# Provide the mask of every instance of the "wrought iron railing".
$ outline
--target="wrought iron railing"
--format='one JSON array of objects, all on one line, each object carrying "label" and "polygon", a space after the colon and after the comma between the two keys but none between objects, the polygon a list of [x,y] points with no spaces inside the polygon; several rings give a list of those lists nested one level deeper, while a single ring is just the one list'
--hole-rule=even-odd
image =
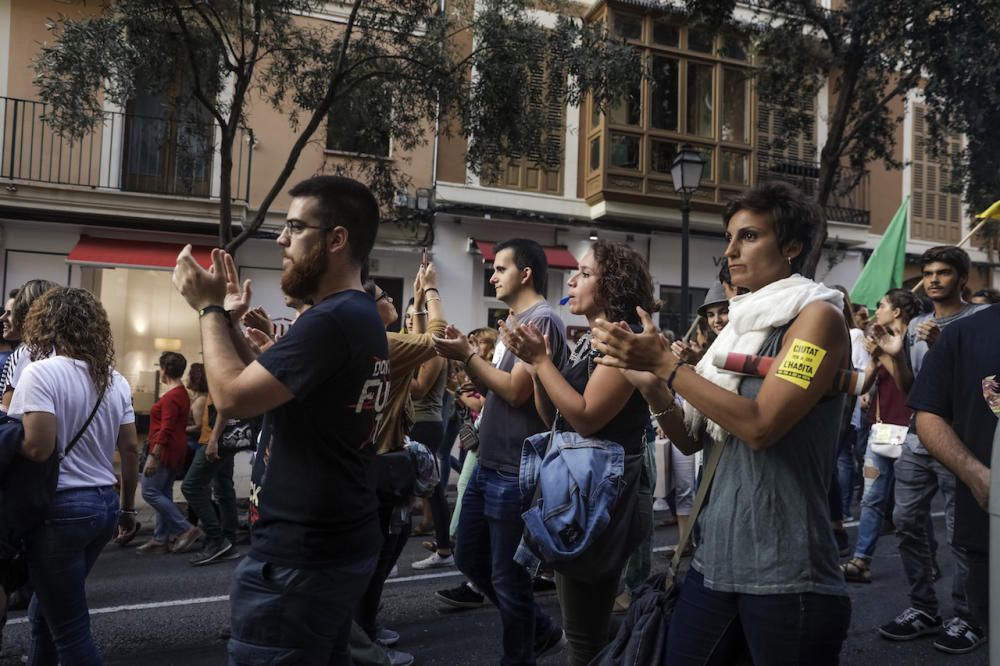
[{"label": "wrought iron railing", "polygon": [[[847,168],[841,168],[836,175],[834,187],[825,206],[825,210],[828,220],[868,226],[870,222],[870,178],[868,172],[859,173]],[[819,166],[814,162],[775,155],[770,156],[762,155],[758,160],[757,178],[759,182],[771,180],[781,180],[791,183],[809,196],[816,197],[819,185]]]},{"label": "wrought iron railing", "polygon": [[[48,120],[49,105],[39,101],[0,97],[0,179],[103,189],[204,198],[218,198],[218,152],[216,127],[213,123],[144,116],[129,113],[106,111],[101,121],[81,137],[71,137],[60,133]],[[252,162],[252,130],[244,129],[238,143],[234,146],[232,184],[233,200],[247,202]]]}]

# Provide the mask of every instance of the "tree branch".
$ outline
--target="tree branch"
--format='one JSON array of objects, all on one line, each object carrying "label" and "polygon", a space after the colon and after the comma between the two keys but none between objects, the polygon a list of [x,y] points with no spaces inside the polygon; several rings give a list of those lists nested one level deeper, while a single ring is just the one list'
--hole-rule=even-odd
[{"label": "tree branch", "polygon": [[[231,71],[235,71],[236,65],[229,57],[230,53],[235,59],[236,55],[235,49],[232,44],[231,40],[220,19],[219,27],[217,28],[201,8],[201,3],[196,2],[192,2],[191,7],[203,20],[207,28],[211,31],[222,47],[224,52],[228,51],[224,57],[226,65]],[[209,8],[215,13],[213,9],[209,3]],[[219,18],[217,12],[215,17]],[[242,2],[242,0],[237,0],[237,2]]]},{"label": "tree branch", "polygon": [[193,93],[195,97],[213,116],[221,128],[225,128],[228,123],[221,113],[216,104],[209,100],[202,86],[198,60],[194,48],[193,38],[190,32],[181,8],[176,2],[172,2],[172,9],[179,26],[190,62],[193,75],[194,89]]},{"label": "tree branch", "polygon": [[853,124],[852,128],[845,136],[843,140],[843,145],[848,145],[857,138],[861,130],[865,125],[881,112],[885,110],[886,105],[897,96],[907,91],[914,86],[919,79],[919,72],[913,71],[901,79],[897,85],[878,102],[879,103],[867,112]]},{"label": "tree branch", "polygon": [[294,143],[283,167],[276,180],[259,206],[256,216],[226,248],[230,251],[245,242],[262,224],[267,210],[281,191],[292,173],[299,156],[327,114],[344,76],[345,63],[351,37],[362,2],[362,0],[355,0],[342,37],[339,57],[336,69],[323,99],[314,111],[308,123]]}]

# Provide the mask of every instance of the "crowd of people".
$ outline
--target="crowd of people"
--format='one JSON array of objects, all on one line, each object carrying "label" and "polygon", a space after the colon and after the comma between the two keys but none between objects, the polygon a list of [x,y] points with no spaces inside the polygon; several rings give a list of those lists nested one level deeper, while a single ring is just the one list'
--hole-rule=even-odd
[{"label": "crowd of people", "polygon": [[[960,247],[934,247],[921,257],[923,297],[891,288],[872,313],[839,290],[802,276],[822,212],[791,185],[772,182],[751,188],[730,202],[723,217],[726,264],[686,335],[658,331],[651,316],[658,308],[646,259],[625,244],[596,240],[568,280],[568,309],[587,320],[587,331],[574,340],[548,301],[546,254],[535,241],[513,238],[496,244],[491,284],[510,312],[498,326],[465,333],[449,323],[434,264],[421,257],[401,332],[388,332],[401,314],[389,293],[366,273],[380,217],[369,189],[351,179],[321,175],[295,185],[281,235],[282,289],[298,317],[280,337],[238,276],[233,256],[215,249],[206,271],[185,247],[177,260],[173,283],[200,319],[203,365],[166,351],[158,362],[161,387],[141,455],[128,383],[116,370],[108,316],[91,293],[34,279],[9,294],[2,320],[7,349],[0,386],[20,458],[40,464],[56,459],[58,478],[47,520],[19,534],[0,529],[4,554],[16,551],[27,565],[32,635],[28,664],[101,664],[90,630],[84,581],[107,542],[129,543],[139,531],[134,502],[137,485],[154,514],[153,536],[135,550],[143,554],[190,553],[193,567],[242,557],[232,578],[229,663],[410,665],[415,657],[394,648],[401,635],[379,622],[382,590],[411,534],[428,537],[416,570],[456,566],[468,580],[435,596],[460,609],[491,603],[499,610],[503,665],[527,665],[563,649],[572,666],[590,664],[612,639],[612,612],[628,609],[650,575],[656,464],[654,438],[667,447],[672,509],[683,531],[688,526],[703,453],[719,462],[702,490],[710,497],[694,522],[695,547],[668,626],[663,664],[838,664],[853,612],[847,585],[872,581],[874,549],[888,527],[897,534],[911,605],[877,630],[892,641],[935,633],[934,649],[968,653],[986,641],[989,459],[1000,406],[1000,348],[990,336],[1000,329],[1000,297],[990,289],[966,295],[970,259]],[[945,500],[947,545],[954,551],[953,618],[943,622],[933,584],[941,575],[930,507],[938,490]],[[241,450],[252,450],[248,551],[239,552],[233,458]],[[763,356],[771,365],[749,375],[719,368],[731,354]],[[536,604],[535,589],[553,579],[561,616],[552,618]],[[860,398],[839,388],[838,372],[862,371]],[[188,515],[173,502],[174,482],[181,479]],[[853,548],[842,525],[860,510]],[[446,495],[452,470],[458,474],[455,506]],[[410,513],[423,503],[419,525]]]}]

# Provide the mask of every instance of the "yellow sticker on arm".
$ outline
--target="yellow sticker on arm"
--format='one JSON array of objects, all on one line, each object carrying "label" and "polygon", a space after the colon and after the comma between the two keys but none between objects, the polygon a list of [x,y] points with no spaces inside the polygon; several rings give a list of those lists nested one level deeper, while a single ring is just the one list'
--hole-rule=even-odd
[{"label": "yellow sticker on arm", "polygon": [[815,344],[797,338],[792,341],[791,347],[776,371],[777,376],[807,390],[817,372],[820,365],[827,352]]}]

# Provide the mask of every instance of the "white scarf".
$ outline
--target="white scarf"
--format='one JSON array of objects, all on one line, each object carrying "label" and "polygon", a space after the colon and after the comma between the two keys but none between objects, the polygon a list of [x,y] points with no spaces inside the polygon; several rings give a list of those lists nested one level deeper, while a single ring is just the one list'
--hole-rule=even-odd
[{"label": "white scarf", "polygon": [[[818,301],[830,302],[839,309],[843,309],[843,296],[840,292],[808,279],[798,274],[772,283],[756,291],[734,297],[729,303],[729,322],[721,332],[696,366],[696,372],[707,380],[731,392],[736,393],[743,375],[717,369],[711,360],[718,354],[732,352],[756,355],[773,329],[784,325],[793,320],[809,304]],[[716,442],[722,443],[729,434],[686,401],[684,405],[685,423],[688,431],[697,437],[703,425],[707,424],[707,433]]]}]

